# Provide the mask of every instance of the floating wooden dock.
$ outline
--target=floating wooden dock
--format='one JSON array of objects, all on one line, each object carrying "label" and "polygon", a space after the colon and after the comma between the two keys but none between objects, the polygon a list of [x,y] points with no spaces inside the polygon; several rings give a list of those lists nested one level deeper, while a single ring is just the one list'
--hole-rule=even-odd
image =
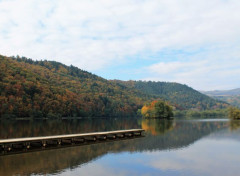
[{"label": "floating wooden dock", "polygon": [[54,146],[60,146],[76,144],[87,143],[95,142],[99,141],[112,140],[123,138],[128,138],[136,136],[141,136],[144,131],[143,129],[130,129],[128,130],[122,130],[112,131],[102,132],[86,133],[80,134],[58,135],[54,136],[32,137],[23,138],[7,139],[0,139],[0,150],[4,151],[19,150],[17,149],[24,150],[22,149],[27,150],[33,148],[44,148]]}]

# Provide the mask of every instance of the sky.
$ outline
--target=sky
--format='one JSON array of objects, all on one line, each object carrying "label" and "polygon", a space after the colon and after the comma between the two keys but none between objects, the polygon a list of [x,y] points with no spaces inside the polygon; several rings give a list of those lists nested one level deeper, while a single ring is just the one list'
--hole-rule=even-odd
[{"label": "sky", "polygon": [[37,60],[54,60],[69,65],[73,65],[108,79],[135,80],[145,80],[175,82],[185,84],[199,90],[231,89],[240,87],[240,0],[129,0],[0,0],[0,54],[8,56],[23,56]]}]

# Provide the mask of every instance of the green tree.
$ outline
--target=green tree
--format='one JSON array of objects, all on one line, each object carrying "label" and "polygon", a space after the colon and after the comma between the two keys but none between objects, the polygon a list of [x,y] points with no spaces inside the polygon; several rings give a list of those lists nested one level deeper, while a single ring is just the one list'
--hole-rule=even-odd
[{"label": "green tree", "polygon": [[240,109],[234,107],[230,107],[229,110],[229,118],[232,119],[240,119]]}]

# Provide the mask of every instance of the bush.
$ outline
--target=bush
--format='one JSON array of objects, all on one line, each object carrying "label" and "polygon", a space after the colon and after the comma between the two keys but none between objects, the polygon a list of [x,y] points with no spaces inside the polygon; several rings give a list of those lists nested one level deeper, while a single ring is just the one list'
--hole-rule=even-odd
[{"label": "bush", "polygon": [[230,107],[229,110],[229,114],[228,114],[230,119],[240,119],[240,109],[239,109],[235,107]]}]

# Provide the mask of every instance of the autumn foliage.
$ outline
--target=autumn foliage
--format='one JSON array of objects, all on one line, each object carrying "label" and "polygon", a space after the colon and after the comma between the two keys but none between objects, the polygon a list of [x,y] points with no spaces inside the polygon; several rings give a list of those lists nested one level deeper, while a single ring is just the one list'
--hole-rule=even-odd
[{"label": "autumn foliage", "polygon": [[143,117],[150,118],[157,118],[170,119],[168,118],[173,117],[173,114],[171,106],[170,106],[166,103],[163,101],[152,101],[152,102],[148,104],[143,106],[141,110],[141,113]]},{"label": "autumn foliage", "polygon": [[136,115],[137,110],[142,107],[143,102],[142,98],[137,98],[136,91],[127,89],[126,87],[120,86],[107,80],[85,71],[73,66],[67,66],[57,62],[51,61],[35,61],[25,58],[0,56],[0,117],[36,117],[40,118],[45,117],[51,118],[62,117],[123,117]]},{"label": "autumn foliage", "polygon": [[228,114],[230,119],[238,119],[239,121],[240,117],[240,109],[235,107],[230,107],[229,110],[229,114]]}]

